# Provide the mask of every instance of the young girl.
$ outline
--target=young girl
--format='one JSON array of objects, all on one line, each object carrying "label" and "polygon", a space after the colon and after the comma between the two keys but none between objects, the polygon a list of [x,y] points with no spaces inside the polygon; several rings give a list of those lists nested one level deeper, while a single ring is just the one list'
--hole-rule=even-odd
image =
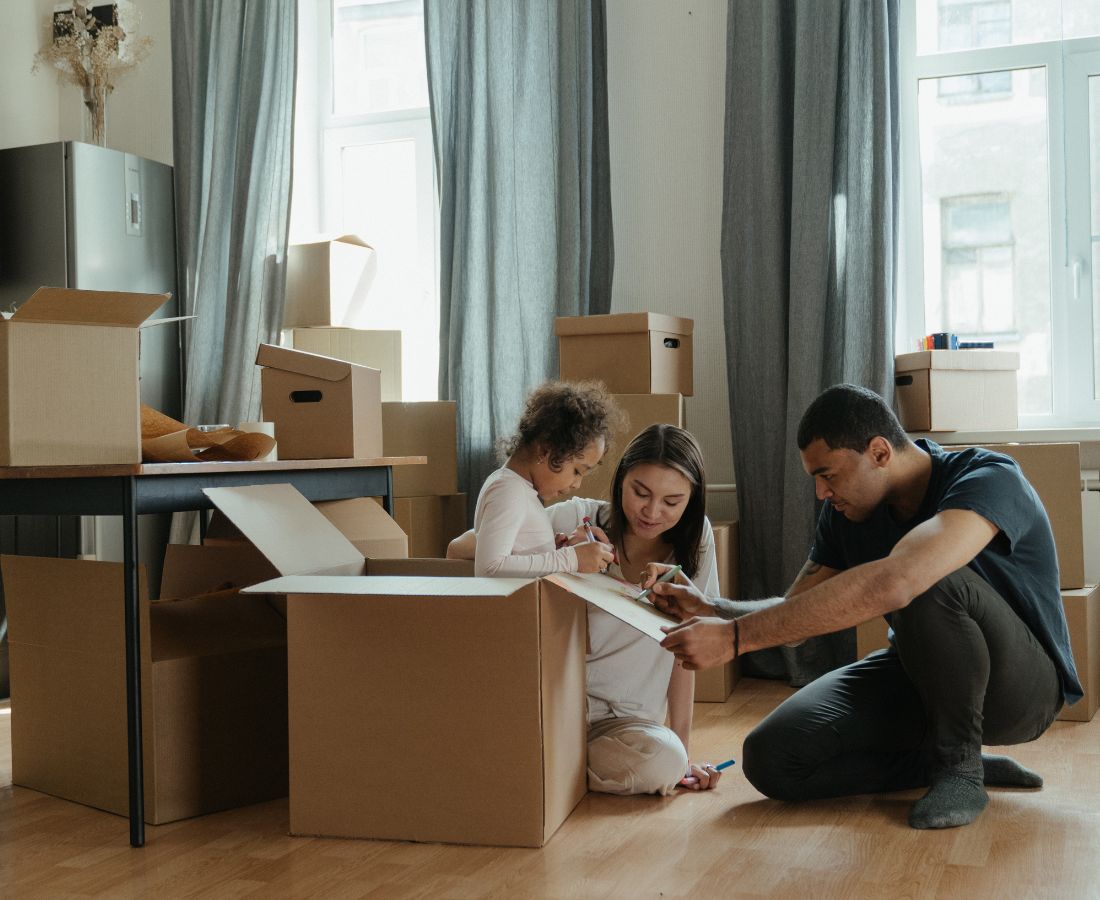
[{"label": "young girl", "polygon": [[[588,776],[590,789],[617,794],[670,793],[680,783],[697,790],[715,787],[721,775],[711,765],[689,765],[688,749],[693,707],[694,677],[655,642],[604,611],[590,605],[587,665],[588,723]],[[572,498],[547,509],[555,530],[574,548],[585,547],[584,518],[592,520],[596,537],[614,546],[618,557],[608,573],[633,583],[640,581],[648,563],[677,562],[708,597],[718,596],[717,570],[712,529],[705,515],[705,476],[701,452],[695,439],[685,430],[669,425],[652,425],[636,436],[626,448],[612,483],[611,501]],[[453,541],[447,556],[469,557],[474,552],[472,532]]]},{"label": "young girl", "polygon": [[543,504],[557,500],[578,488],[582,477],[598,464],[605,451],[619,413],[609,395],[599,384],[548,382],[530,393],[515,435],[504,444],[505,464],[489,476],[478,495],[473,527],[476,535],[475,572],[476,576],[535,577],[555,572],[594,572],[604,570],[613,558],[610,545],[594,542],[557,547],[554,530]]}]

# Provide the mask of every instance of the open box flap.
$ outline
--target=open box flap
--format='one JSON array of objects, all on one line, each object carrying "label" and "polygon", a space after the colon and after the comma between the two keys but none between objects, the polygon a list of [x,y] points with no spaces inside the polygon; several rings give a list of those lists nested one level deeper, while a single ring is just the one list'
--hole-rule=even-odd
[{"label": "open box flap", "polygon": [[246,588],[243,593],[385,596],[434,597],[449,596],[456,597],[506,597],[533,583],[531,579],[416,576],[351,576],[312,574],[278,578]]},{"label": "open box flap", "polygon": [[126,292],[78,290],[52,287],[41,287],[12,314],[11,321],[23,323],[55,323],[139,328],[161,306],[170,298],[171,294],[150,294]]},{"label": "open box flap", "polygon": [[268,344],[260,344],[256,359],[256,365],[335,382],[345,379],[356,369],[366,369],[367,367],[321,355]]},{"label": "open box flap", "polygon": [[639,591],[607,575],[592,574],[555,573],[543,579],[596,606],[660,643],[665,636],[660,627],[679,624],[679,620],[659,611],[647,602],[634,599],[633,594]]},{"label": "open box flap", "polygon": [[348,539],[290,484],[272,484],[241,487],[205,488],[204,493],[274,566],[283,575],[294,575],[341,568],[348,572],[363,567],[363,556]]}]

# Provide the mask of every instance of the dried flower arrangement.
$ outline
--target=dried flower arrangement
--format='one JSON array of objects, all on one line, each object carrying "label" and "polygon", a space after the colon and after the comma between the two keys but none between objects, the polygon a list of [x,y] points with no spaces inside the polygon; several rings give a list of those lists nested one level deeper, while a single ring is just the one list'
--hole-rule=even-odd
[{"label": "dried flower arrangement", "polygon": [[53,13],[48,24],[47,42],[36,55],[32,72],[43,66],[59,69],[59,78],[81,88],[84,102],[90,116],[91,142],[106,145],[106,96],[112,92],[119,77],[132,69],[149,55],[152,43],[150,37],[136,37],[135,31],[139,16],[132,3],[121,0],[117,2],[94,4],[94,0],[73,0],[69,9]]}]

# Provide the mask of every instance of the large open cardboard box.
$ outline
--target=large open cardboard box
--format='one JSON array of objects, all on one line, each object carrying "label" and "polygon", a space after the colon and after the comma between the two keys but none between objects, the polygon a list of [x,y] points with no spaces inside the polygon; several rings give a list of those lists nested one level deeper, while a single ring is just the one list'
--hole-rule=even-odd
[{"label": "large open cardboard box", "polygon": [[898,355],[895,359],[895,392],[900,421],[905,429],[911,431],[934,431],[1015,429],[1018,425],[1017,396],[1017,371],[1019,367],[1019,354],[1011,351],[973,349],[969,350],[929,350]]},{"label": "large open cardboard box", "polygon": [[141,463],[139,368],[140,332],[145,328],[179,320],[149,318],[171,295],[77,290],[43,287],[26,300],[10,318],[0,320],[0,465],[19,466]]},{"label": "large open cardboard box", "polygon": [[[267,597],[241,595],[230,587],[271,576],[267,561],[237,548],[173,547],[165,561],[163,594],[171,598],[149,603],[141,572],[140,631],[144,755],[145,821],[158,824],[286,795],[288,784],[285,621]],[[10,624],[12,700],[12,761],[13,783],[122,815],[128,814],[122,564],[68,559],[3,556],[1,564]]]},{"label": "large open cardboard box", "polygon": [[402,333],[397,330],[371,330],[336,327],[309,327],[292,329],[293,348],[358,364],[379,370],[381,374],[381,398],[383,402],[402,400]]},{"label": "large open cardboard box", "polygon": [[380,371],[360,365],[274,345],[260,344],[255,363],[262,367],[262,404],[265,419],[273,421],[280,459],[378,458],[383,456]]},{"label": "large open cardboard box", "polygon": [[427,465],[394,467],[393,475],[394,497],[412,497],[454,494],[458,493],[456,407],[455,401],[425,401],[427,402],[382,403],[383,443],[385,456],[427,456]]},{"label": "large open cardboard box", "polygon": [[366,241],[355,235],[348,234],[329,240],[320,240],[290,245],[287,254],[287,274],[284,328],[307,326],[354,325],[354,317],[364,309],[368,292],[376,273],[377,261],[375,251]]},{"label": "large open cardboard box", "polygon": [[562,317],[556,318],[555,331],[559,338],[560,376],[566,381],[601,380],[611,392],[626,394],[693,394],[693,319],[636,311],[621,314]]}]

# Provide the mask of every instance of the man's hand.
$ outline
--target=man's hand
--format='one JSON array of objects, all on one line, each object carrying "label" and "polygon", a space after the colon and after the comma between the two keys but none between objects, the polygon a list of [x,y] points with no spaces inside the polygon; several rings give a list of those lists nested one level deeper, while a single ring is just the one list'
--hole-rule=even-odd
[{"label": "man's hand", "polygon": [[661,628],[667,635],[661,642],[661,646],[673,653],[687,670],[707,669],[729,661],[734,657],[733,636],[734,623],[726,619],[693,617],[679,625]]},{"label": "man's hand", "polygon": [[682,621],[698,616],[714,616],[716,609],[686,575],[680,572],[672,582],[657,582],[658,578],[672,566],[651,562],[646,568],[640,586],[644,588],[653,588],[649,598],[655,607],[661,611],[677,617]]}]

